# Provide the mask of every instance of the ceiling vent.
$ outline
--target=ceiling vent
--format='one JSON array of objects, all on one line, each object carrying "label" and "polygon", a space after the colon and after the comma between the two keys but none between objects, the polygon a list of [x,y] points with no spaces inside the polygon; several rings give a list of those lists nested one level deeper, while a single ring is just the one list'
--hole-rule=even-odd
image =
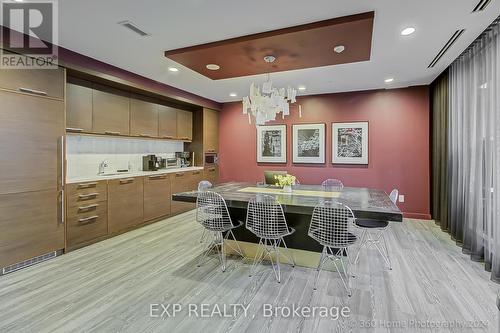
[{"label": "ceiling vent", "polygon": [[141,36],[142,37],[150,36],[151,34],[146,32],[141,29],[136,25],[130,21],[127,20],[125,21],[118,22],[119,25],[121,25],[126,28]]},{"label": "ceiling vent", "polygon": [[476,12],[483,11],[491,2],[491,0],[480,0],[478,4],[475,7],[472,12]]},{"label": "ceiling vent", "polygon": [[429,65],[428,68],[433,68],[454,44],[458,39],[464,32],[466,30],[462,29],[461,30],[457,30],[447,42],[444,46],[439,52]]}]

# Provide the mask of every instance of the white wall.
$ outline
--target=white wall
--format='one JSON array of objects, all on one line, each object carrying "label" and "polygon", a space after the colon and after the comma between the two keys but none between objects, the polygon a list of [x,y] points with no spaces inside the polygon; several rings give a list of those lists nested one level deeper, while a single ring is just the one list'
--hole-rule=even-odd
[{"label": "white wall", "polygon": [[108,164],[107,172],[113,172],[119,169],[128,169],[129,165],[131,166],[131,171],[138,171],[142,170],[142,156],[149,154],[154,154],[164,158],[173,157],[175,152],[183,151],[183,143],[175,141],[155,140],[145,140],[141,139],[75,135],[68,135],[66,144],[67,172],[67,178],[90,177],[97,174],[99,165],[102,161],[107,160]]}]

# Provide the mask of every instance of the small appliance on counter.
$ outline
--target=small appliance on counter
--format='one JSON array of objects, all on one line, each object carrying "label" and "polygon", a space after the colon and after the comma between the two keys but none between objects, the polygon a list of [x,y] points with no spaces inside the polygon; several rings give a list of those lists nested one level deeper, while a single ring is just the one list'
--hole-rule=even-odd
[{"label": "small appliance on counter", "polygon": [[165,168],[166,166],[166,161],[160,157],[158,157],[155,155],[146,155],[148,156],[143,156],[143,171],[156,171],[161,168]]},{"label": "small appliance on counter", "polygon": [[180,161],[180,167],[189,167],[195,164],[193,163],[194,157],[194,153],[190,152],[176,152],[175,155]]}]

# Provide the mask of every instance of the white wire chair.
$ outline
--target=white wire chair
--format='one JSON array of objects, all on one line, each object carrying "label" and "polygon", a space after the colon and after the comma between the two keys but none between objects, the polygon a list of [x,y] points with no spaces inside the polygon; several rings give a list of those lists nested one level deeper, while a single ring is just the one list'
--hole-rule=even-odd
[{"label": "white wire chair", "polygon": [[326,188],[337,189],[343,189],[344,187],[343,182],[337,179],[326,179],[326,180],[322,182],[322,187]]},{"label": "white wire chair", "polygon": [[233,225],[231,218],[229,214],[225,200],[220,194],[210,191],[203,191],[198,193],[197,202],[196,219],[205,229],[208,235],[211,236],[211,241],[198,263],[198,268],[204,259],[213,248],[216,249],[220,260],[223,273],[226,268],[226,257],[224,245],[224,241],[228,240],[230,235],[235,242],[237,249],[233,247],[228,243],[225,244],[242,256],[243,256],[241,249],[236,239],[232,230],[242,225],[242,221],[237,225]]},{"label": "white wire chair", "polygon": [[[198,183],[198,191],[205,191],[211,189],[213,185],[212,184],[212,183],[206,180],[203,180]],[[203,243],[205,239],[206,235],[206,229],[203,229],[202,235],[201,235],[200,239],[200,243]]]},{"label": "white wire chair", "polygon": [[[255,268],[267,257],[269,257],[276,278],[279,284],[281,282],[280,253],[295,267],[295,261],[285,242],[284,237],[292,234],[296,230],[288,227],[282,207],[275,197],[267,195],[258,195],[249,201],[247,209],[246,228],[256,235],[259,239],[258,247],[255,255],[254,262],[250,270],[250,277],[254,274]],[[280,252],[280,247],[281,243],[288,253]],[[274,261],[272,254],[275,253]]]},{"label": "white wire chair", "polygon": [[[343,284],[350,297],[352,294],[350,283],[350,276],[349,267],[351,263],[349,255],[349,248],[358,242],[357,229],[355,226],[355,218],[353,212],[349,207],[337,202],[326,201],[317,205],[314,209],[308,233],[309,236],[321,244],[323,248],[317,268],[316,278],[314,284],[314,290],[316,290],[321,270],[327,259],[332,261],[341,278]],[[348,260],[344,263],[344,253]],[[340,261],[340,269],[337,262]],[[341,276],[343,272],[345,277]]]},{"label": "white wire chair", "polygon": [[[357,255],[355,260],[356,264],[359,260],[360,253],[363,247],[373,246],[380,254],[389,268],[389,270],[392,270],[392,263],[390,259],[389,252],[387,244],[386,235],[389,225],[389,221],[384,221],[369,219],[356,219],[356,225],[363,230],[362,231],[361,239]],[[393,204],[396,204],[399,193],[397,189],[393,189],[390,194],[389,197]]]}]

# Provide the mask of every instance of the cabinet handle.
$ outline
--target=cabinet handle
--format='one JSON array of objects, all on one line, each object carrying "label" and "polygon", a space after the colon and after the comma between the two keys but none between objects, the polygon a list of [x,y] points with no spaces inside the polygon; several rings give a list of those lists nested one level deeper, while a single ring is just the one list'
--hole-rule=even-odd
[{"label": "cabinet handle", "polygon": [[93,205],[84,206],[77,208],[80,210],[87,210],[91,209],[96,208],[100,205],[98,204],[91,204]]},{"label": "cabinet handle", "polygon": [[47,96],[47,92],[43,91],[36,90],[28,88],[23,87],[19,87],[18,90],[21,92],[37,95],[43,96]]},{"label": "cabinet handle", "polygon": [[149,176],[149,179],[153,179],[151,180],[158,179],[164,179],[167,177],[164,175],[159,175],[157,176]]},{"label": "cabinet handle", "polygon": [[110,131],[105,131],[105,134],[110,135],[118,135],[122,134],[120,132]]},{"label": "cabinet handle", "polygon": [[80,224],[81,223],[86,223],[92,221],[94,222],[99,216],[97,215],[89,217],[85,218],[82,218],[78,220]]},{"label": "cabinet handle", "polygon": [[182,173],[176,173],[176,177],[182,177],[185,175]]},{"label": "cabinet handle", "polygon": [[80,189],[82,189],[93,188],[97,186],[97,183],[95,182],[91,183],[86,183],[78,184],[77,188]]},{"label": "cabinet handle", "polygon": [[193,174],[195,175],[200,174],[200,171],[194,171]]},{"label": "cabinet handle", "polygon": [[75,132],[83,132],[83,129],[81,128],[74,128],[68,127],[67,126],[66,131]]},{"label": "cabinet handle", "polygon": [[217,170],[215,168],[211,168],[207,170],[210,172],[214,172]]},{"label": "cabinet handle", "polygon": [[89,199],[97,197],[99,193],[91,193],[89,194],[80,194],[78,197],[83,200]]},{"label": "cabinet handle", "polygon": [[130,178],[128,179],[122,179],[118,182],[120,182],[120,184],[125,184],[132,183],[134,180],[134,178]]}]

